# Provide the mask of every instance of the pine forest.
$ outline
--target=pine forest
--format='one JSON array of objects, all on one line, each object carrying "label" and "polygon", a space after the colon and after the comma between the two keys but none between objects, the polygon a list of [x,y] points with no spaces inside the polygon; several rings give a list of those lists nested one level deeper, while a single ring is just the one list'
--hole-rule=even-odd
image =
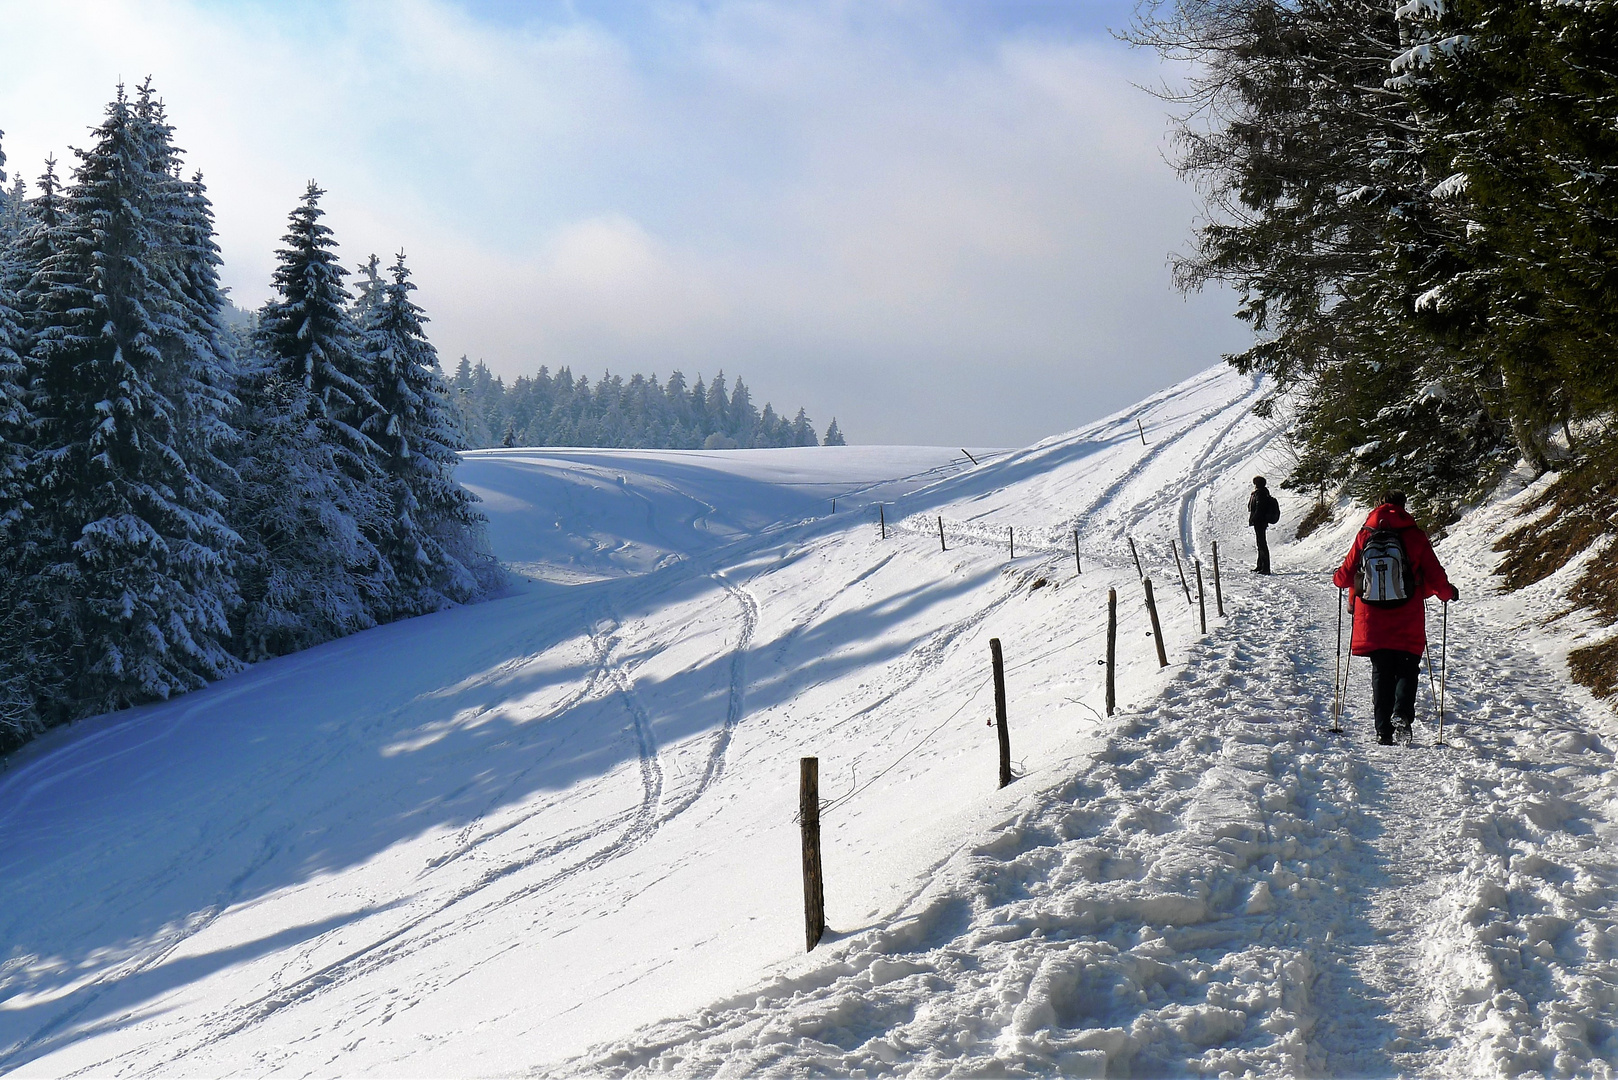
[{"label": "pine forest", "polygon": [[633,375],[629,380],[607,373],[593,385],[564,366],[553,375],[543,366],[534,377],[518,377],[509,388],[482,363],[462,358],[450,383],[470,446],[579,446],[645,449],[713,449],[846,445],[835,417],[820,437],[802,407],[791,420],[766,403],[761,412],[753,403],[750,390],[739,377],[729,391],[722,370],[706,385],[700,375],[691,386],[677,369],[661,384],[656,376]]},{"label": "pine forest", "polygon": [[291,213],[274,277],[275,294],[245,329],[228,318],[210,202],[200,173],[186,174],[163,104],[148,81],[129,96],[122,86],[69,171],[48,159],[32,192],[19,176],[0,196],[0,560],[0,753],[52,725],[182,694],[255,662],[382,623],[486,597],[502,587],[503,573],[487,549],[476,498],[453,479],[465,433],[433,350],[403,255],[379,273],[373,256],[357,294],[349,292],[313,181]]}]

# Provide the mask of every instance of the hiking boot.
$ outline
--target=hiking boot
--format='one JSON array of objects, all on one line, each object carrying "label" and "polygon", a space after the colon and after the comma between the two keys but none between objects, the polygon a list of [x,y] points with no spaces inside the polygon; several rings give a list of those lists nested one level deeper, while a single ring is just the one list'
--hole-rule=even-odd
[{"label": "hiking boot", "polygon": [[1387,732],[1378,734],[1378,742],[1382,745],[1394,745],[1395,741],[1392,732]]},{"label": "hiking boot", "polygon": [[1413,730],[1413,721],[1400,719],[1395,726],[1395,735],[1402,736],[1408,738],[1412,736]]}]

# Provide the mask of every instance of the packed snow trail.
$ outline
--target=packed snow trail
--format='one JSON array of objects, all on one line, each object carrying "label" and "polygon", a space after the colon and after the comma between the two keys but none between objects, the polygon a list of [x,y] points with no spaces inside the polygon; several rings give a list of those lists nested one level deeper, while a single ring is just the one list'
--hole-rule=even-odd
[{"label": "packed snow trail", "polygon": [[1364,661],[1350,684],[1347,734],[1330,734],[1332,592],[1319,572],[1293,571],[1262,582],[1243,576],[1228,626],[1197,647],[1154,704],[1114,721],[1071,778],[1024,796],[891,925],[843,938],[812,962],[747,993],[560,1066],[558,1073],[643,1071],[684,1075],[918,1074],[1229,1075],[1612,1075],[1618,970],[1610,955],[1618,870],[1608,819],[1615,785],[1609,746],[1585,728],[1561,684],[1487,624],[1452,613],[1453,713],[1444,749],[1431,748],[1433,729],[1419,722],[1416,749],[1371,744]]},{"label": "packed snow trail", "polygon": [[[1285,475],[1274,426],[1250,412],[1266,388],[1219,367],[1087,427],[1014,453],[870,447],[718,452],[506,450],[469,454],[461,475],[485,497],[494,545],[520,574],[513,596],[381,628],[267,664],[182,699],[58,729],[12,757],[0,781],[0,1070],[27,1075],[477,1075],[540,1072],[990,1072],[1611,1073],[1613,1016],[1610,713],[1579,698],[1533,650],[1532,614],[1488,593],[1488,528],[1466,522],[1440,550],[1468,601],[1452,609],[1451,750],[1369,746],[1364,661],[1355,669],[1347,739],[1324,734],[1336,601],[1324,577],[1355,523],[1276,549],[1277,578],[1246,575],[1245,500],[1253,472]],[[821,757],[830,940],[802,956],[795,777],[802,754]],[[1219,539],[1230,618],[1199,634],[1169,549],[1207,566]],[[997,791],[988,638],[1005,643],[1017,784]],[[1101,718],[1106,594],[1119,591],[1119,716]],[[1155,581],[1172,668],[1159,673],[1126,535]]]}]

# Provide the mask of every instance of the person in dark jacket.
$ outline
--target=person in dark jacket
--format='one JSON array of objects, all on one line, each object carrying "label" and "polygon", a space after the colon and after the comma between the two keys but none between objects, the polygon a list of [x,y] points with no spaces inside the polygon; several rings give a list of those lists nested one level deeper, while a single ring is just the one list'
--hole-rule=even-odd
[{"label": "person in dark jacket", "polygon": [[1266,575],[1271,574],[1269,549],[1267,541],[1267,527],[1279,520],[1279,503],[1267,490],[1267,479],[1257,475],[1253,480],[1254,488],[1249,500],[1249,523],[1255,530],[1257,553],[1257,563],[1254,569],[1255,573]]},{"label": "person in dark jacket", "polygon": [[[1372,694],[1376,733],[1380,743],[1393,744],[1393,716],[1398,715],[1400,733],[1409,734],[1414,719],[1420,660],[1426,648],[1426,597],[1438,597],[1446,601],[1459,599],[1459,592],[1451,583],[1433,551],[1430,540],[1406,510],[1404,493],[1390,490],[1368,516],[1344,560],[1332,578],[1337,587],[1350,589],[1353,626],[1350,654],[1369,657],[1372,667]],[[1375,605],[1361,600],[1357,573],[1365,547],[1377,531],[1385,529],[1396,532],[1416,585],[1409,598],[1395,606]]]}]

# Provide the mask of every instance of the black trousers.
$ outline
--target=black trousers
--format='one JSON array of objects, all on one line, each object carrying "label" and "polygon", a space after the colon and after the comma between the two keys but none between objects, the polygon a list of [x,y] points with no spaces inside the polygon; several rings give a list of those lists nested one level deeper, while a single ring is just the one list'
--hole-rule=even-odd
[{"label": "black trousers", "polygon": [[1267,525],[1256,525],[1254,529],[1256,538],[1257,556],[1256,572],[1263,574],[1270,574],[1270,553],[1267,541]]},{"label": "black trousers", "polygon": [[1414,721],[1421,655],[1392,649],[1382,649],[1369,652],[1372,669],[1372,697],[1376,731],[1379,736],[1392,733],[1392,718],[1395,714],[1407,725]]}]

